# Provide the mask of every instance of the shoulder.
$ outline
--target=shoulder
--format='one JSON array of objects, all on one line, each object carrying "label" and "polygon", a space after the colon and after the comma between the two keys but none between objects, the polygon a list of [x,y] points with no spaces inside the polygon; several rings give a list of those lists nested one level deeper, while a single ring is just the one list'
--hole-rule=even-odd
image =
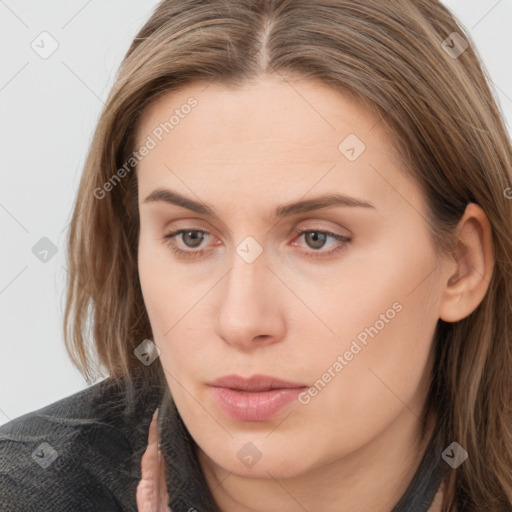
[{"label": "shoulder", "polygon": [[136,511],[135,497],[136,487],[140,478],[140,460],[147,444],[147,433],[152,414],[158,404],[159,394],[136,394],[129,402],[123,384],[109,378],[42,408],[19,417],[0,427],[0,510],[19,511],[58,512],[70,510],[77,511]]}]

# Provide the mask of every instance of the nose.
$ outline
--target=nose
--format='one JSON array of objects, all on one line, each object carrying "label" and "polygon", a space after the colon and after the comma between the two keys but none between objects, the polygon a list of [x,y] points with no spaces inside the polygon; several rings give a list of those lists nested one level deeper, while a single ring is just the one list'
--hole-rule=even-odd
[{"label": "nose", "polygon": [[285,330],[285,322],[282,309],[285,304],[278,299],[285,300],[282,296],[284,286],[268,267],[263,253],[254,261],[250,264],[237,254],[234,255],[232,268],[226,275],[220,288],[220,299],[215,329],[217,335],[227,343],[243,351],[249,351],[261,346],[273,344],[283,339]]}]

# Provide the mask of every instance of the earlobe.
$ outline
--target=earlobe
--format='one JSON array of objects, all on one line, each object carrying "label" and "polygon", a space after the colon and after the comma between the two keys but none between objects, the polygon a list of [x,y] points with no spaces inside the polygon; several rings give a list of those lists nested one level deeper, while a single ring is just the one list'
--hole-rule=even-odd
[{"label": "earlobe", "polygon": [[457,227],[458,244],[452,260],[446,262],[445,268],[447,277],[442,296],[440,307],[439,317],[446,322],[456,322],[470,315],[479,305],[487,292],[494,264],[494,259],[492,247],[492,236],[490,224],[482,208],[471,202],[466,208],[465,212]]}]

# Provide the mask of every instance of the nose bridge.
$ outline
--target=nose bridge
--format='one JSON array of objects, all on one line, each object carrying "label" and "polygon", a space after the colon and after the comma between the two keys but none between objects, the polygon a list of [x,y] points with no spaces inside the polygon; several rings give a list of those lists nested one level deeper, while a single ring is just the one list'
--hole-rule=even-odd
[{"label": "nose bridge", "polygon": [[228,343],[247,347],[257,336],[260,341],[262,337],[268,340],[274,339],[277,333],[279,310],[276,306],[276,292],[271,281],[274,277],[267,266],[268,260],[261,246],[253,239],[244,239],[235,249],[232,266],[226,278],[219,304],[217,329],[219,335]]},{"label": "nose bridge", "polygon": [[232,257],[232,268],[228,276],[228,288],[225,292],[239,299],[245,300],[246,296],[252,296],[254,302],[257,298],[256,296],[259,291],[253,288],[260,285],[260,292],[267,279],[265,274],[269,272],[267,267],[268,261],[268,255],[263,246],[262,235],[259,240],[249,235],[245,235],[238,244],[234,246]]},{"label": "nose bridge", "polygon": [[224,303],[229,306],[233,314],[239,309],[248,311],[245,312],[254,315],[260,310],[265,302],[265,297],[268,292],[266,289],[268,282],[268,278],[265,274],[269,273],[267,266],[267,260],[262,251],[259,255],[255,256],[254,247],[251,247],[250,243],[242,242],[235,249],[233,260],[232,268],[227,277],[227,283],[224,292]]}]

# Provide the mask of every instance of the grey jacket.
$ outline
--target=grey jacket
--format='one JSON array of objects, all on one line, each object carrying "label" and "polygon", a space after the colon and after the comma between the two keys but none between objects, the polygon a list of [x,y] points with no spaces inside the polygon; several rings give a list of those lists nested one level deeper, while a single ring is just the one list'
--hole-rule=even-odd
[{"label": "grey jacket", "polygon": [[[137,393],[133,400],[128,400],[121,382],[108,378],[83,390],[42,408],[19,417],[0,427],[0,512],[136,512],[136,490],[140,477],[140,461],[146,447],[149,426],[155,407],[160,407],[158,424],[161,448],[166,460],[167,486],[170,499],[169,506],[172,512],[219,512],[208,488],[195,454],[195,443],[185,426],[170,396],[168,388],[155,388]],[[422,461],[408,489],[391,512],[426,512],[433,500],[447,466],[440,456],[444,446],[440,434],[433,437]]]}]

